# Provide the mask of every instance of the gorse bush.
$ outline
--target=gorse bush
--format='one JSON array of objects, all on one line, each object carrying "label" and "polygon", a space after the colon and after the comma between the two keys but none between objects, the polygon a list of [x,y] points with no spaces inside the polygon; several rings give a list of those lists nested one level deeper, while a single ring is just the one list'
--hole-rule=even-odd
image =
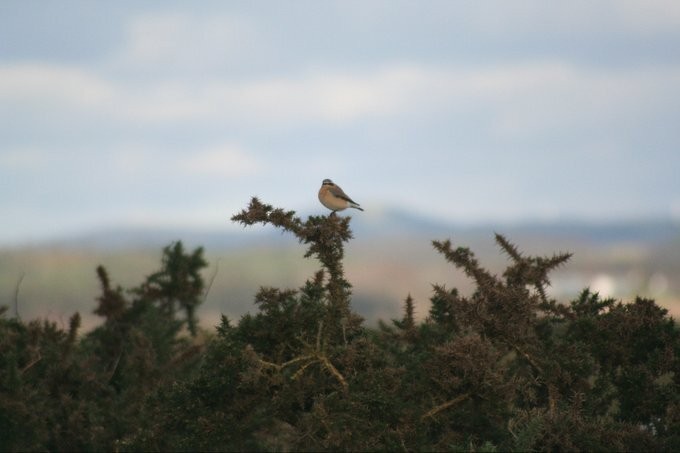
[{"label": "gorse bush", "polygon": [[344,244],[352,238],[349,216],[312,216],[303,221],[291,211],[278,210],[253,198],[247,208],[232,218],[243,225],[269,224],[291,234],[306,247],[305,257],[317,259],[321,266],[298,290],[262,286],[255,298],[256,311],[235,322],[224,317],[213,335],[199,332],[195,313],[206,292],[200,271],[207,265],[200,249],[187,253],[180,242],[163,249],[162,268],[130,291],[112,285],[105,268],[96,269],[102,289],[95,312],[104,318],[103,325],[78,339],[79,316],[74,314],[67,332],[47,322],[0,318],[0,450],[270,450],[293,451],[348,450],[459,450],[463,451],[556,450],[680,450],[680,333],[672,318],[651,300],[641,299],[625,304],[584,290],[576,300],[561,305],[546,294],[550,271],[568,262],[568,253],[547,257],[525,256],[501,234],[495,239],[510,264],[501,275],[492,274],[481,265],[470,250],[445,240],[432,243],[443,258],[474,281],[474,291],[467,296],[441,285],[434,285],[427,319],[416,323],[412,297],[405,297],[402,317],[369,329],[351,307],[352,285],[344,278]]},{"label": "gorse bush", "polygon": [[27,325],[15,319],[0,318],[0,450],[57,450],[62,451],[85,450],[112,450],[120,439],[134,431],[139,423],[140,410],[147,395],[160,386],[167,385],[188,375],[200,359],[201,348],[192,344],[182,330],[184,325],[191,327],[193,311],[187,310],[187,319],[178,319],[168,305],[177,302],[181,306],[193,305],[204,284],[198,272],[206,265],[202,258],[202,248],[185,255],[181,242],[164,249],[161,270],[149,276],[143,284],[126,292],[120,287],[113,288],[106,269],[99,267],[97,272],[102,288],[95,313],[104,318],[104,324],[77,340],[80,317],[77,313],[71,318],[69,330],[64,332],[53,322],[30,321]]}]

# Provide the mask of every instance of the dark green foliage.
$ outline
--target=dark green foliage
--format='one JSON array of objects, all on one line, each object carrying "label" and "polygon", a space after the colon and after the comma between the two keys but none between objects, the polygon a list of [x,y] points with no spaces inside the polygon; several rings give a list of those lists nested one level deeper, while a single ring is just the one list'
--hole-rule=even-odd
[{"label": "dark green foliage", "polygon": [[122,288],[120,286],[114,289],[111,288],[108,272],[102,265],[97,267],[96,272],[102,287],[102,293],[98,299],[99,305],[94,313],[105,318],[106,322],[110,323],[119,320],[125,312],[128,303],[124,297]]},{"label": "dark green foliage", "polygon": [[[162,303],[167,300],[192,300],[190,296],[202,292],[202,280],[191,277],[192,291],[187,291],[180,278],[175,278],[173,265],[184,266],[188,275],[194,276],[205,265],[200,248],[191,255],[184,255],[180,242],[173,249],[165,248],[162,270],[149,277],[141,286],[130,291],[139,296],[128,302],[121,287],[112,290],[107,270],[100,266],[96,270],[103,289],[95,312],[106,319],[102,325],[79,339],[77,333],[80,323],[79,313],[72,315],[67,332],[51,322],[32,321],[27,324],[11,319],[0,318],[0,450],[113,450],[121,438],[139,425],[140,410],[145,398],[153,389],[186,375],[200,357],[201,348],[193,345],[181,335],[182,322],[163,309]],[[155,299],[148,290],[160,281],[180,282]]]},{"label": "dark green foliage", "polygon": [[680,450],[680,335],[677,324],[655,302],[641,298],[626,304],[585,291],[568,305],[559,304],[546,294],[550,272],[568,260],[568,254],[545,257],[524,256],[501,234],[495,240],[511,262],[500,277],[486,270],[467,247],[454,248],[450,241],[434,241],[434,248],[475,283],[470,295],[434,284],[428,318],[418,324],[412,297],[405,297],[403,317],[369,330],[351,307],[351,287],[343,272],[344,243],[352,238],[349,217],[312,216],[305,220],[253,199],[248,208],[232,218],[245,225],[270,224],[292,234],[307,247],[305,256],[317,259],[321,267],[298,289],[262,287],[255,297],[256,311],[233,323],[224,316],[212,339],[197,336],[195,313],[204,291],[200,270],[206,265],[200,249],[186,254],[180,242],[164,248],[161,269],[129,292],[112,285],[104,267],[96,269],[103,290],[96,310],[105,323],[80,339],[77,335],[80,319],[76,313],[65,332],[53,323],[0,318],[0,450],[14,450],[313,451],[328,450],[393,451]]},{"label": "dark green foliage", "polygon": [[146,281],[136,292],[142,301],[155,303],[162,314],[169,320],[175,319],[175,313],[178,308],[184,310],[186,317],[186,324],[192,336],[196,335],[196,324],[195,311],[198,305],[202,302],[204,283],[200,272],[207,264],[203,257],[203,248],[197,248],[192,254],[185,254],[183,245],[181,241],[163,249],[162,269],[149,276]]}]

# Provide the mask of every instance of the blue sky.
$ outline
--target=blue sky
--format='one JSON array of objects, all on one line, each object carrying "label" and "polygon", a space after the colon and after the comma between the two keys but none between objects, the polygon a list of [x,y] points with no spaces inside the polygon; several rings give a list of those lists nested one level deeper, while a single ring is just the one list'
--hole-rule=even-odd
[{"label": "blue sky", "polygon": [[680,2],[671,1],[370,1],[126,2],[3,0],[0,11],[0,245],[37,240],[110,226],[235,227],[227,220],[254,195],[286,209],[325,213],[315,196],[322,179],[331,177],[371,214],[392,206],[456,223],[575,219],[604,220],[680,217]]}]

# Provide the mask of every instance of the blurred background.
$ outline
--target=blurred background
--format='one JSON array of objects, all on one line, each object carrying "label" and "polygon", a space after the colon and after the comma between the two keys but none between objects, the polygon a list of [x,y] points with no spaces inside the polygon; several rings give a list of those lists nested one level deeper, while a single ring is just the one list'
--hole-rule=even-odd
[{"label": "blurred background", "polygon": [[205,248],[215,279],[200,314],[208,326],[223,312],[234,318],[252,309],[253,295],[259,285],[299,287],[318,264],[302,258],[305,249],[293,239],[262,227],[244,230],[228,220],[253,197],[304,215],[327,213],[315,196],[323,178],[331,178],[367,210],[352,213],[355,238],[347,247],[347,273],[354,286],[355,308],[370,321],[400,316],[401,302],[410,293],[415,297],[420,318],[426,315],[432,282],[469,289],[469,282],[432,250],[430,240],[451,238],[455,245],[470,246],[488,268],[501,273],[507,260],[493,244],[493,232],[502,233],[528,253],[574,252],[573,260],[553,275],[552,295],[566,301],[588,286],[604,295],[629,300],[636,295],[653,298],[676,314],[680,312],[680,3],[673,0],[541,2],[379,1],[119,1],[115,2],[3,0],[0,4],[0,305],[17,306],[23,319],[40,316],[66,320],[77,309],[91,326],[95,323],[96,264],[107,266],[115,283],[132,287],[160,266],[161,247],[174,240]]}]

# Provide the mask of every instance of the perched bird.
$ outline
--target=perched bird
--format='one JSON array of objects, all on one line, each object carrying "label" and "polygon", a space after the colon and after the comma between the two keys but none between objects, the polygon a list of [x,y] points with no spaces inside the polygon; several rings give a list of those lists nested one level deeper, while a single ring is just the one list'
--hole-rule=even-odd
[{"label": "perched bird", "polygon": [[363,211],[359,204],[353,201],[349,196],[345,194],[343,190],[329,179],[324,179],[318,194],[318,197],[320,201],[324,206],[333,211],[333,215],[337,211],[343,210],[349,207]]}]

